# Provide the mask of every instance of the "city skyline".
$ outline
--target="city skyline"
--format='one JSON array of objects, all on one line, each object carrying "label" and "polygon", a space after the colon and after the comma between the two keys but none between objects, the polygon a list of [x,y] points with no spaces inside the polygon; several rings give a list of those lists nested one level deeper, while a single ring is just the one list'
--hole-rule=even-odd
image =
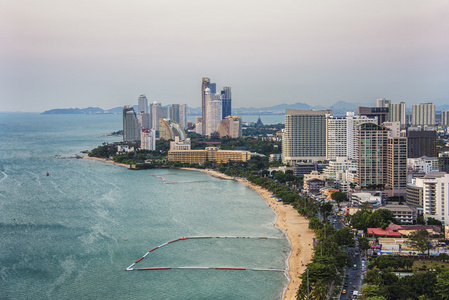
[{"label": "city skyline", "polygon": [[[391,99],[393,103],[405,102],[409,105],[430,102],[440,105],[447,103],[449,92],[449,62],[446,55],[449,51],[449,42],[446,37],[449,27],[449,3],[442,1],[427,3],[420,1],[377,1],[373,3],[345,0],[332,3],[321,1],[285,1],[281,4],[268,1],[223,2],[213,1],[185,1],[170,0],[166,2],[136,1],[126,4],[120,1],[71,2],[67,1],[58,2],[21,0],[17,1],[6,0],[0,13],[0,34],[3,46],[0,50],[0,111],[18,111],[41,112],[49,109],[96,106],[108,109],[133,103],[138,95],[145,94],[150,102],[185,103],[190,107],[201,107],[200,78],[207,77],[233,88],[233,107],[265,107],[283,103],[290,104],[299,102],[327,107],[339,101],[375,106],[373,102],[379,98]],[[218,91],[225,86],[217,86]]]}]

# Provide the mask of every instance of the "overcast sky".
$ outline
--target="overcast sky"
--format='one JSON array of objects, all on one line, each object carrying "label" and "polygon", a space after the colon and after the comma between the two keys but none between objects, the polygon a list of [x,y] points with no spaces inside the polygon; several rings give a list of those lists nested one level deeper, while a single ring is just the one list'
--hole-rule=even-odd
[{"label": "overcast sky", "polygon": [[330,105],[340,100],[374,105],[376,98],[387,98],[395,102],[405,101],[409,104],[431,101],[438,104],[449,103],[449,0],[424,1],[420,0],[389,1],[335,0],[218,0],[127,0],[0,0],[0,111],[42,111],[55,108],[98,106],[104,109],[136,103],[140,94],[145,94],[150,102],[157,101],[163,104],[185,103],[192,107],[201,106],[200,86],[203,75],[217,83],[217,91],[224,86],[232,86],[233,107],[253,106],[261,107],[284,103],[303,102],[312,105]]}]

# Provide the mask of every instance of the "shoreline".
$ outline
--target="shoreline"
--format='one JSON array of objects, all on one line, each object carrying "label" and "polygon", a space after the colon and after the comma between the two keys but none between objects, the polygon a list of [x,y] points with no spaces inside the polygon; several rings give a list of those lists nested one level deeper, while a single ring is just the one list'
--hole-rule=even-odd
[{"label": "shoreline", "polygon": [[94,157],[84,156],[81,158],[86,159],[90,159],[94,160],[101,161],[114,164],[120,166],[127,167],[128,169],[132,169],[129,167],[131,166],[127,164],[117,163],[112,160],[102,158]]},{"label": "shoreline", "polygon": [[[284,231],[290,244],[291,251],[287,261],[287,270],[288,284],[284,288],[282,299],[295,300],[297,291],[301,283],[300,276],[305,272],[307,264],[311,262],[313,255],[313,251],[312,246],[315,235],[314,231],[308,228],[309,221],[303,216],[298,213],[291,205],[277,202],[273,194],[269,191],[242,178],[234,178],[216,171],[207,169],[185,168],[178,168],[184,170],[202,172],[214,177],[224,179],[235,180],[251,188],[259,194],[276,213],[276,218],[275,225],[279,228]],[[84,156],[83,159],[91,159],[110,163],[130,169],[129,165],[118,163],[108,159],[94,157]]]},{"label": "shoreline", "polygon": [[218,178],[235,180],[251,188],[267,201],[268,205],[274,210],[277,216],[275,225],[284,231],[290,243],[291,251],[287,261],[288,263],[288,270],[287,268],[289,282],[285,288],[283,295],[283,299],[293,300],[296,299],[296,293],[301,282],[300,276],[305,272],[307,264],[311,262],[313,254],[312,246],[315,235],[314,231],[308,228],[308,220],[297,212],[291,205],[276,201],[271,192],[242,178],[234,178],[216,171],[206,169],[184,168],[179,169],[203,172]]}]

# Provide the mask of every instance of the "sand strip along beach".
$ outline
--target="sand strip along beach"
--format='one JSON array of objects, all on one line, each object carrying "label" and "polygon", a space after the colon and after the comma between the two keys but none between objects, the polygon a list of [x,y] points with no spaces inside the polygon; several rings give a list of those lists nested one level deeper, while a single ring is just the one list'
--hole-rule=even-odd
[{"label": "sand strip along beach", "polygon": [[[302,281],[298,278],[306,269],[306,265],[311,261],[313,254],[312,245],[315,235],[314,231],[308,228],[308,220],[297,212],[291,205],[285,205],[281,202],[277,202],[273,194],[267,190],[242,178],[234,178],[219,172],[207,169],[181,168],[187,170],[203,172],[215,177],[225,179],[236,180],[255,190],[259,195],[265,199],[270,207],[275,210],[277,215],[276,226],[285,231],[290,242],[291,246],[291,252],[288,261],[289,282],[283,295],[284,299],[291,300],[296,299],[296,293]],[[112,163],[129,168],[129,165],[125,164],[116,163],[111,160],[100,158],[84,156],[83,158],[90,159]]]},{"label": "sand strip along beach", "polygon": [[83,159],[90,159],[106,162],[125,167],[130,168],[130,165],[128,164],[124,164],[115,162],[112,160],[103,158],[91,157],[87,156],[83,156]]},{"label": "sand strip along beach", "polygon": [[271,192],[242,178],[233,178],[222,173],[211,170],[198,169],[192,168],[181,168],[188,170],[204,172],[212,176],[219,178],[236,180],[250,187],[260,194],[267,202],[270,207],[275,210],[277,216],[276,225],[286,232],[291,245],[291,253],[288,262],[289,283],[284,294],[284,299],[292,300],[296,299],[296,293],[302,281],[298,278],[306,269],[306,265],[311,261],[313,254],[312,243],[315,236],[314,231],[308,228],[308,220],[297,212],[291,205],[285,205],[281,202],[277,202],[276,199]]}]

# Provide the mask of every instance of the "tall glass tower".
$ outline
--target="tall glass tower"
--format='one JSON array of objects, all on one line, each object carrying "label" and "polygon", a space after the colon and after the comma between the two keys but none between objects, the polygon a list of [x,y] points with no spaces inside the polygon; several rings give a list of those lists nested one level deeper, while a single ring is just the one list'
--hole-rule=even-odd
[{"label": "tall glass tower", "polygon": [[228,116],[232,115],[232,111],[231,92],[231,87],[227,87],[226,85],[221,92],[222,104],[222,119],[224,119]]}]

